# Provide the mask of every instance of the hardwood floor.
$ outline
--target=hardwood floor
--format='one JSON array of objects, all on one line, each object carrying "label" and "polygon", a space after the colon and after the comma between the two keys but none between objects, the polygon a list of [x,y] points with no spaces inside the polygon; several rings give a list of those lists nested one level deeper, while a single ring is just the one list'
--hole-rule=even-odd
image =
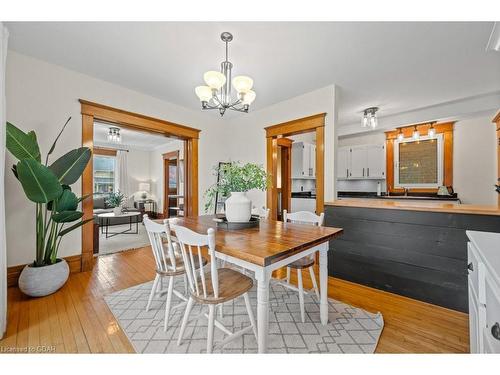
[{"label": "hardwood floor", "polygon": [[[103,297],[109,293],[154,279],[154,261],[149,246],[145,248],[99,257],[92,271],[72,274],[66,285],[59,291],[52,295],[36,299],[31,299],[23,295],[17,287],[10,287],[8,293],[8,321],[6,337],[0,341],[0,353],[12,352],[14,347],[22,352],[31,347],[39,352],[100,353],[131,353],[133,349],[128,340],[104,302]],[[469,351],[468,338],[468,315],[333,278],[329,278],[329,296],[355,306],[374,312],[381,311],[384,317],[385,326],[377,348],[377,353],[460,353]],[[305,287],[310,288],[309,280],[305,275],[304,280]]]}]

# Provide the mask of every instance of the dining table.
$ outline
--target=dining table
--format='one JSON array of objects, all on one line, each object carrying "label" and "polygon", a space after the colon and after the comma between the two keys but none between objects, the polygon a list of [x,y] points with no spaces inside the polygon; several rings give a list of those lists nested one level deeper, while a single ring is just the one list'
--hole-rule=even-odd
[{"label": "dining table", "polygon": [[254,273],[257,284],[257,335],[258,353],[266,353],[267,345],[269,326],[269,289],[272,272],[306,256],[319,253],[320,307],[320,316],[321,324],[326,325],[328,321],[328,259],[329,241],[343,234],[343,229],[330,227],[299,224],[272,220],[260,220],[257,226],[243,229],[228,229],[222,225],[218,228],[215,215],[174,218],[172,224],[184,226],[198,233],[207,233],[208,228],[213,228],[215,232],[216,246],[216,257]]}]

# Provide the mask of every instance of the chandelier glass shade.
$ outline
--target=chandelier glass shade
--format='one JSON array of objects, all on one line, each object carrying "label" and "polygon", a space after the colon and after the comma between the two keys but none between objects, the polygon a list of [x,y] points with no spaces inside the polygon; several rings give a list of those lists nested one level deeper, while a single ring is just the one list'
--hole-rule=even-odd
[{"label": "chandelier glass shade", "polygon": [[372,107],[365,109],[363,112],[362,123],[362,127],[364,128],[368,128],[375,129],[378,125],[378,121],[376,113],[379,109],[378,107]]},{"label": "chandelier glass shade", "polygon": [[[247,76],[237,76],[232,79],[232,69],[233,65],[228,59],[228,44],[234,37],[228,32],[221,33],[221,40],[226,44],[226,59],[221,64],[221,71],[207,71],[203,76],[206,86],[196,86],[195,92],[199,99],[204,110],[217,109],[222,117],[227,109],[247,113],[250,106],[256,98],[256,94],[252,89],[254,80]],[[238,94],[233,99],[231,85]]]},{"label": "chandelier glass shade", "polygon": [[120,129],[116,127],[110,127],[108,133],[107,138],[108,142],[116,143],[120,143],[121,141]]}]

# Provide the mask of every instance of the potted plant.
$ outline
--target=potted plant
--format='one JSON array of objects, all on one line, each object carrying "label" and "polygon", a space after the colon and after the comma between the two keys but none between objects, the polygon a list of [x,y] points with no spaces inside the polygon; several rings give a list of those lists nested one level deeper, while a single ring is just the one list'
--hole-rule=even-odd
[{"label": "potted plant", "polygon": [[71,150],[50,164],[49,157],[53,152],[58,140],[71,118],[69,118],[64,125],[49,150],[43,164],[36,135],[34,131],[26,133],[7,121],[6,134],[6,145],[8,150],[18,161],[12,168],[13,173],[20,183],[28,200],[35,203],[36,209],[35,219],[36,227],[36,254],[34,262],[26,266],[21,273],[19,280],[19,288],[27,295],[36,297],[51,294],[64,285],[69,275],[69,268],[66,261],[57,257],[59,247],[63,236],[94,219],[81,220],[84,213],[78,210],[79,204],[89,196],[77,197],[72,191],[70,185],[74,184],[81,176],[91,157],[91,150],[86,147]]},{"label": "potted plant", "polygon": [[253,189],[265,191],[268,185],[269,179],[267,174],[262,166],[252,163],[242,164],[238,162],[222,163],[219,167],[215,167],[215,174],[219,176],[219,181],[208,189],[205,194],[207,201],[205,208],[206,212],[213,206],[217,193],[224,197],[229,196],[225,202],[225,214],[228,222],[248,222],[251,217],[251,210],[252,204],[251,200],[247,197],[246,192]]},{"label": "potted plant", "polygon": [[116,192],[110,193],[110,194],[106,200],[107,205],[108,205],[113,208],[113,212],[115,216],[119,216],[122,212],[122,208],[121,206],[125,198],[124,194],[122,194],[119,190]]}]

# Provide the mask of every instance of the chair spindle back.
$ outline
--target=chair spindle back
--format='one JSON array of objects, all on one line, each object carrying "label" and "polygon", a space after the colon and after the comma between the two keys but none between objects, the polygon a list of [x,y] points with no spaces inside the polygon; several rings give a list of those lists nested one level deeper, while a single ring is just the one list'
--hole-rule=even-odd
[{"label": "chair spindle back", "polygon": [[[149,219],[148,215],[146,213],[143,217],[143,221],[150,241],[152,250],[155,260],[157,271],[163,272],[172,271],[176,272],[176,264],[175,249],[178,245],[172,238],[167,228],[166,224],[160,224]],[[167,249],[166,252],[163,240],[166,236],[167,240]]]},{"label": "chair spindle back", "polygon": [[283,214],[284,222],[290,222],[298,224],[306,224],[319,226],[323,226],[324,222],[324,213],[317,215],[311,212],[307,211],[298,211],[294,213],[288,213],[287,210],[283,210]]}]

